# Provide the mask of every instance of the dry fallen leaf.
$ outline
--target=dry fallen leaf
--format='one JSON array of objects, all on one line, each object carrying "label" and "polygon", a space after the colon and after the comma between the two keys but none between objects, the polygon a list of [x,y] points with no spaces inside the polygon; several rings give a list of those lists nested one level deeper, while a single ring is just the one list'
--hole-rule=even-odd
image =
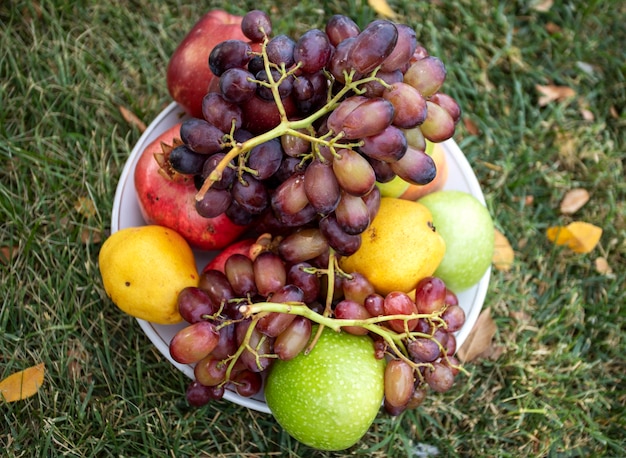
[{"label": "dry fallen leaf", "polygon": [[606,258],[602,257],[599,257],[595,259],[595,268],[597,272],[603,275],[611,275],[613,271]]},{"label": "dry fallen leaf", "polygon": [[486,308],[481,313],[463,345],[457,351],[457,356],[462,363],[473,361],[480,355],[490,348],[493,337],[496,333],[497,327],[491,316],[490,308]]},{"label": "dry fallen leaf", "polygon": [[472,119],[465,117],[463,117],[463,122],[465,127],[470,135],[478,135],[480,131],[477,125]]},{"label": "dry fallen leaf", "polygon": [[144,122],[139,119],[136,115],[126,108],[120,105],[118,108],[126,122],[127,122],[132,126],[137,127],[142,134],[146,130],[146,126]]},{"label": "dry fallen leaf", "polygon": [[596,226],[592,224],[584,222],[573,222],[566,226],[555,226],[548,228],[546,234],[549,240],[557,245],[567,245],[573,251],[577,253],[590,253],[600,240],[602,233],[602,228]]},{"label": "dry fallen leaf", "polygon": [[546,12],[550,10],[553,4],[553,0],[542,0],[540,1],[535,3],[530,7],[533,9],[540,12]]},{"label": "dry fallen leaf", "polygon": [[575,96],[576,92],[571,88],[566,86],[546,85],[535,85],[536,90],[542,94],[538,101],[539,106],[544,106],[554,101],[561,101]]},{"label": "dry fallen leaf", "polygon": [[97,244],[102,241],[103,237],[102,231],[97,229],[83,228],[80,235],[82,244],[86,244],[90,243]]},{"label": "dry fallen leaf", "polygon": [[0,264],[8,265],[14,258],[16,258],[19,253],[19,246],[8,246],[0,246]]},{"label": "dry fallen leaf", "polygon": [[581,208],[588,202],[590,197],[589,193],[586,189],[582,188],[575,188],[568,191],[564,196],[562,200],[560,205],[560,209],[561,213],[566,214],[573,214]]},{"label": "dry fallen leaf", "polygon": [[508,271],[512,266],[514,259],[514,252],[512,247],[505,235],[500,232],[499,230],[495,229],[495,237],[494,252],[492,261],[496,269],[502,271]]},{"label": "dry fallen leaf", "polygon": [[96,208],[93,200],[87,197],[79,197],[76,202],[74,206],[75,211],[76,211],[83,216],[88,218],[94,216],[96,213]]},{"label": "dry fallen leaf", "polygon": [[368,0],[369,6],[377,13],[385,17],[390,18],[395,18],[396,14],[389,5],[386,0]]},{"label": "dry fallen leaf", "polygon": [[559,33],[562,31],[561,27],[553,22],[548,22],[547,24],[546,22],[545,28],[548,33],[553,34]]},{"label": "dry fallen leaf", "polygon": [[13,374],[0,381],[0,398],[7,402],[12,402],[25,399],[35,394],[43,383],[45,371],[45,365],[41,363]]}]

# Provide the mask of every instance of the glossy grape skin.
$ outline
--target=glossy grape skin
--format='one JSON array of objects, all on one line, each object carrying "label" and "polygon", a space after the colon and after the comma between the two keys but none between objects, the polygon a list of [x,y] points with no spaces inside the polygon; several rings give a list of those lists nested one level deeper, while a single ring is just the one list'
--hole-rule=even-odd
[{"label": "glossy grape skin", "polygon": [[232,186],[231,190],[233,197],[245,210],[254,215],[262,213],[269,205],[269,198],[266,187],[262,182],[258,180],[248,173],[244,173],[241,180],[235,179]]},{"label": "glossy grape skin", "polygon": [[233,223],[241,226],[245,226],[250,225],[256,216],[250,213],[237,202],[234,199],[225,213],[225,214]]},{"label": "glossy grape skin", "polygon": [[309,164],[304,173],[304,189],[307,199],[320,215],[326,215],[334,211],[337,207],[341,198],[341,189],[334,172],[331,164],[315,159]]},{"label": "glossy grape skin", "polygon": [[217,345],[211,353],[211,356],[219,360],[223,360],[235,354],[238,346],[235,333],[236,329],[235,322],[221,326],[219,329],[219,340]]},{"label": "glossy grape skin", "polygon": [[311,320],[301,316],[296,316],[286,329],[276,337],[273,348],[276,355],[282,360],[290,360],[297,356],[307,346],[312,330]]},{"label": "glossy grape skin", "polygon": [[168,162],[172,169],[179,173],[186,175],[195,175],[201,173],[205,162],[207,158],[207,155],[197,153],[192,150],[186,145],[180,145],[173,149],[168,156]]},{"label": "glossy grape skin", "polygon": [[412,147],[408,147],[403,157],[399,160],[390,164],[391,169],[400,177],[411,184],[420,185],[424,185],[430,183],[436,177],[437,169],[433,158],[424,151],[416,149]]},{"label": "glossy grape skin", "polygon": [[465,311],[458,305],[448,305],[442,315],[442,319],[446,322],[448,332],[456,332],[460,330],[464,324],[466,319]]},{"label": "glossy grape skin", "polygon": [[398,32],[396,26],[390,21],[382,20],[378,20],[371,23],[355,38],[356,42],[353,48],[350,58],[353,67],[359,72],[363,74],[371,72],[385,60],[391,53],[396,45],[398,37]]},{"label": "glossy grape skin", "polygon": [[367,194],[374,188],[376,177],[374,171],[368,161],[358,153],[352,150],[342,149],[337,151],[338,157],[333,161],[332,166],[335,175],[340,187],[345,191],[356,196],[363,196]]},{"label": "glossy grape skin", "polygon": [[266,36],[270,36],[272,32],[272,23],[268,14],[264,11],[255,9],[247,12],[242,18],[241,29],[244,35],[253,42],[260,43]]},{"label": "glossy grape skin", "polygon": [[204,97],[202,101],[202,113],[205,120],[223,132],[231,132],[232,130],[241,128],[242,122],[242,109],[237,105],[226,100],[223,95],[218,92],[209,92]]},{"label": "glossy grape skin", "polygon": [[367,297],[375,293],[374,287],[364,275],[358,272],[352,272],[349,278],[344,279],[342,283],[342,287],[345,299],[350,299],[364,306]]},{"label": "glossy grape skin", "polygon": [[195,118],[189,118],[182,123],[180,129],[180,136],[183,143],[196,153],[205,154],[211,154],[219,151],[223,148],[222,141],[223,143],[224,132],[203,119]]},{"label": "glossy grape skin", "polygon": [[370,158],[370,157],[365,155],[366,158],[374,171],[375,175],[376,181],[380,183],[386,183],[390,181],[396,177],[396,173],[392,169],[390,163]]},{"label": "glossy grape skin", "polygon": [[232,195],[228,190],[222,189],[218,189],[211,187],[204,194],[201,200],[195,200],[195,206],[196,210],[200,216],[207,218],[214,218],[225,212],[231,204],[232,200]]},{"label": "glossy grape skin", "polygon": [[437,277],[429,276],[419,281],[415,289],[415,302],[419,313],[429,314],[440,311],[444,307],[446,294],[446,287],[444,281]]},{"label": "glossy grape skin", "polygon": [[427,101],[427,115],[424,121],[420,126],[420,128],[425,138],[435,143],[442,142],[449,139],[454,135],[455,129],[455,121],[446,109],[430,101]]},{"label": "glossy grape skin", "polygon": [[398,359],[393,359],[387,363],[385,370],[384,382],[385,404],[397,408],[406,406],[414,392],[415,386],[414,369],[405,361]]},{"label": "glossy grape skin", "polygon": [[458,296],[451,290],[447,288],[446,291],[446,297],[445,301],[446,305],[459,305],[459,303]]},{"label": "glossy grape skin", "polygon": [[239,253],[233,253],[226,261],[224,265],[224,272],[235,294],[240,297],[254,296],[258,292],[255,281],[253,265],[253,261],[249,257]]},{"label": "glossy grape skin", "polygon": [[294,50],[296,45],[295,41],[286,35],[280,34],[270,39],[266,47],[266,51],[269,62],[273,63],[280,66],[280,65],[284,64],[285,68],[289,68],[295,63],[294,56]]},{"label": "glossy grape skin", "polygon": [[214,47],[209,55],[209,67],[214,75],[221,76],[227,70],[231,68],[241,68],[245,67],[252,56],[251,52],[251,48],[249,44],[240,40],[230,39],[219,43]]},{"label": "glossy grape skin", "polygon": [[335,210],[335,216],[339,225],[343,231],[349,234],[354,235],[360,234],[367,229],[370,223],[370,213],[368,207],[361,197],[352,195],[342,191],[340,202]]},{"label": "glossy grape skin", "polygon": [[453,120],[454,123],[457,124],[461,117],[462,112],[460,107],[457,101],[449,95],[441,92],[437,92],[431,96],[429,100],[433,103],[438,105],[446,110]]},{"label": "glossy grape skin", "polygon": [[[384,299],[384,315],[411,315],[417,313],[417,309],[412,299],[405,293],[394,291],[386,295]],[[399,333],[403,333],[407,330],[410,331],[414,330],[417,325],[418,319],[408,320],[405,327],[405,320],[399,319],[395,319],[387,322],[389,326],[395,331]]]},{"label": "glossy grape skin", "polygon": [[176,333],[169,344],[170,355],[176,361],[182,364],[190,364],[195,363],[210,354],[217,345],[219,339],[219,335],[213,324],[207,321],[200,321],[184,327]]},{"label": "glossy grape skin", "polygon": [[360,104],[346,116],[339,130],[344,133],[346,139],[358,139],[378,134],[392,123],[394,115],[394,107],[390,102],[380,97],[369,99]]},{"label": "glossy grape skin", "polygon": [[427,368],[424,374],[424,378],[429,387],[435,391],[442,393],[448,391],[453,386],[454,380],[454,375],[452,369],[448,366],[440,362],[434,362],[432,370]]},{"label": "glossy grape skin", "polygon": [[370,158],[381,161],[393,163],[399,161],[406,153],[408,146],[407,140],[402,130],[394,126],[387,126],[383,131],[373,136],[366,137],[362,139],[363,144],[359,147],[359,151]]},{"label": "glossy grape skin", "polygon": [[383,72],[396,70],[402,68],[409,63],[417,48],[418,43],[415,30],[406,24],[395,24],[396,29],[398,34],[395,46],[387,58],[382,62],[381,69]]},{"label": "glossy grape skin", "polygon": [[414,409],[418,407],[422,404],[425,399],[427,394],[427,390],[424,387],[420,386],[416,387],[406,406],[406,409]]},{"label": "glossy grape skin", "polygon": [[292,265],[287,272],[287,282],[298,286],[303,292],[303,302],[308,304],[316,300],[319,295],[320,289],[320,279],[317,274],[305,271],[313,266],[308,262],[299,262]]},{"label": "glossy grape skin", "polygon": [[345,99],[331,112],[326,121],[326,128],[336,134],[341,132],[347,116],[359,106],[369,100],[367,97],[356,95],[355,96],[351,96]]},{"label": "glossy grape skin", "polygon": [[371,316],[375,317],[384,315],[384,299],[382,295],[375,293],[367,295],[363,302],[364,306]]},{"label": "glossy grape skin", "polygon": [[225,381],[227,366],[221,360],[216,358],[210,354],[199,361],[198,361],[194,368],[194,376],[197,381],[206,386],[216,386]]},{"label": "glossy grape skin", "polygon": [[269,178],[278,171],[283,159],[283,151],[281,143],[278,139],[272,139],[254,147],[250,150],[248,160],[248,167],[256,172],[255,178],[258,180],[265,180]]},{"label": "glossy grape skin", "polygon": [[365,203],[368,209],[370,217],[370,221],[373,221],[377,214],[380,208],[381,199],[381,195],[380,191],[378,187],[374,187],[371,191],[364,196],[362,196],[362,199]]},{"label": "glossy grape skin", "polygon": [[[356,301],[349,299],[344,299],[335,306],[334,313],[337,319],[359,320],[363,320],[371,318],[371,316],[365,307]],[[359,335],[363,336],[368,334],[369,331],[365,328],[360,326],[342,326],[341,330],[354,335]]]},{"label": "glossy grape skin", "polygon": [[439,58],[432,56],[428,56],[414,62],[404,74],[404,82],[414,87],[426,98],[436,93],[442,86],[446,78],[446,69],[443,63]]},{"label": "glossy grape skin", "polygon": [[337,14],[329,18],[325,26],[325,30],[331,44],[336,47],[343,41],[347,39],[356,37],[360,32],[359,26],[349,17],[345,15]]},{"label": "glossy grape skin", "polygon": [[425,151],[427,147],[426,140],[419,126],[414,128],[406,129],[402,129],[407,140],[408,145],[414,149]]},{"label": "glossy grape skin", "polygon": [[[349,75],[353,69],[352,64],[349,58],[352,52],[352,49],[356,42],[356,38],[347,38],[337,45],[328,66],[328,70],[333,76],[335,80],[343,84],[346,82],[346,75]],[[360,75],[354,75],[352,80],[360,79]]]},{"label": "glossy grape skin", "polygon": [[440,355],[441,351],[437,343],[432,339],[424,337],[416,337],[415,339],[408,342],[407,347],[409,354],[414,361],[419,363],[435,361]]},{"label": "glossy grape skin", "polygon": [[418,90],[406,83],[402,82],[398,82],[393,84],[382,92],[382,97],[393,105],[394,109],[394,116],[392,121],[395,126],[406,129],[415,127],[423,123],[427,115],[427,109],[426,100]]},{"label": "glossy grape skin", "polygon": [[333,214],[332,214],[320,220],[319,227],[322,232],[328,241],[329,245],[341,256],[349,256],[355,253],[361,245],[361,239],[360,235],[351,235],[342,230]]},{"label": "glossy grape skin", "polygon": [[213,400],[217,400],[222,398],[224,394],[224,387],[210,387],[203,385],[199,382],[194,380],[187,386],[185,395],[188,403],[194,407],[201,407]]},{"label": "glossy grape skin", "polygon": [[[291,323],[295,319],[296,315],[292,314],[275,312],[270,312],[260,318],[257,325],[259,332],[271,337],[275,337],[282,333]],[[278,290],[269,298],[272,302],[279,303],[295,302],[298,303],[302,302],[304,294],[300,288],[295,285],[287,284]]]},{"label": "glossy grape skin", "polygon": [[262,296],[266,297],[283,287],[286,283],[286,269],[280,257],[272,252],[266,251],[261,253],[254,259],[253,263],[254,277],[258,292]]},{"label": "glossy grape skin", "polygon": [[293,56],[296,63],[301,63],[301,70],[306,73],[314,73],[323,69],[326,65],[332,53],[332,49],[327,35],[319,29],[310,29],[303,34],[297,41],[293,52]]},{"label": "glossy grape skin", "polygon": [[232,382],[238,394],[243,397],[251,397],[258,393],[261,389],[263,380],[260,373],[248,370],[242,370],[236,374]]},{"label": "glossy grape skin", "polygon": [[204,321],[207,316],[213,315],[217,312],[218,308],[207,293],[199,288],[195,287],[187,287],[180,292],[177,298],[177,307],[179,312],[185,321],[192,324],[199,321]]},{"label": "glossy grape skin", "polygon": [[455,335],[455,334],[450,333],[449,332],[447,341],[444,347],[446,351],[446,355],[448,356],[452,356],[456,353],[457,345],[457,341]]},{"label": "glossy grape skin", "polygon": [[304,173],[297,172],[293,174],[277,187],[271,198],[271,205],[280,221],[282,215],[290,215],[295,214],[304,208],[309,202],[306,195],[304,180]]},{"label": "glossy grape skin", "polygon": [[280,242],[278,248],[279,255],[287,262],[292,263],[297,263],[310,260],[328,251],[329,247],[328,242],[318,228],[305,228],[289,235]]},{"label": "glossy grape skin", "polygon": [[220,304],[223,302],[234,298],[235,294],[227,278],[222,272],[212,269],[208,269],[201,273],[198,287],[206,292],[215,304]]},{"label": "glossy grape skin", "polygon": [[[226,189],[230,187],[234,180],[237,172],[231,167],[225,167],[219,180],[213,182],[211,186],[212,189]],[[207,179],[226,155],[225,153],[216,153],[209,156],[204,163],[201,175],[203,179]]]},{"label": "glossy grape skin", "polygon": [[219,85],[221,93],[226,100],[232,103],[240,104],[250,99],[257,91],[257,85],[254,81],[254,75],[242,68],[230,68],[223,73],[219,79]]}]

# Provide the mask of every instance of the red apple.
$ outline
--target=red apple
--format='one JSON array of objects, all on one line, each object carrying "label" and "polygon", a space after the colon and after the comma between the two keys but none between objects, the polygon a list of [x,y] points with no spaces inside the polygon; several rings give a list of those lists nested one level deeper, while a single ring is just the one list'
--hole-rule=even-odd
[{"label": "red apple", "polygon": [[208,91],[212,81],[217,78],[210,70],[208,64],[209,55],[214,47],[220,42],[230,39],[237,39],[248,41],[241,31],[242,16],[233,15],[221,10],[212,10],[206,14],[197,22],[175,50],[168,63],[166,79],[168,89],[172,98],[182,106],[189,115],[202,119],[202,99]]}]

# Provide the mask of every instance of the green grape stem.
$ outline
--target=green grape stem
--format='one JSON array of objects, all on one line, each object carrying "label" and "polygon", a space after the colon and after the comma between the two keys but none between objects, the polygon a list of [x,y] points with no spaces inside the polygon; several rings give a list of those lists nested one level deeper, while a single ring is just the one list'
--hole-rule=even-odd
[{"label": "green grape stem", "polygon": [[[259,302],[251,304],[242,305],[239,310],[246,318],[261,315],[270,312],[284,313],[302,316],[319,325],[317,333],[304,352],[306,354],[312,350],[316,340],[324,327],[329,328],[336,332],[341,332],[341,328],[345,326],[355,326],[364,328],[382,338],[392,351],[394,356],[403,360],[413,367],[432,367],[431,363],[417,363],[408,358],[404,340],[411,340],[417,338],[427,338],[436,342],[444,355],[446,350],[431,334],[415,331],[406,331],[400,334],[379,324],[393,320],[402,320],[406,323],[416,319],[424,319],[439,322],[441,326],[446,326],[441,317],[442,311],[427,314],[419,313],[407,315],[402,314],[379,316],[366,319],[341,319],[318,313],[301,303],[287,303]],[[459,366],[454,367],[465,372],[463,368]]]}]

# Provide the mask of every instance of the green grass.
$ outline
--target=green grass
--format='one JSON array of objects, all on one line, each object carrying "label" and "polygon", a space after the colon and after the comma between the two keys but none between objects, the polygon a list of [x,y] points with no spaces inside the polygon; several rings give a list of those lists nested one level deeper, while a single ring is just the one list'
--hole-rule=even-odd
[{"label": "green grass", "polygon": [[[455,137],[475,169],[497,227],[507,235],[517,253],[513,270],[493,274],[487,301],[499,328],[494,341],[503,351],[496,360],[486,359],[468,365],[469,377],[460,377],[450,394],[431,396],[423,407],[394,419],[381,414],[361,442],[343,454],[316,453],[287,436],[269,416],[222,401],[198,410],[187,406],[183,395],[187,380],[157,352],[132,318],[121,315],[104,295],[96,261],[101,241],[84,238],[85,234],[106,237],[118,176],[140,132],[124,120],[117,107],[124,106],[148,123],[170,102],[164,72],[168,57],[205,7],[195,2],[72,2],[65,0],[26,2],[11,0],[0,5],[0,244],[14,249],[14,256],[0,264],[0,378],[40,362],[46,363],[45,383],[35,397],[0,406],[0,448],[12,457],[55,456],[419,456],[419,443],[438,448],[440,456],[624,456],[626,452],[626,319],[625,170],[626,95],[625,8],[617,2],[555,2],[548,12],[537,12],[530,2],[465,1],[425,2],[389,1],[402,18],[416,28],[420,41],[448,64],[447,88],[480,131],[473,135],[462,122]],[[320,27],[332,13],[347,13],[363,24],[376,16],[362,1],[280,1],[280,8],[265,0],[215,3],[237,14],[256,7],[271,11],[278,31],[295,35],[310,27]],[[588,255],[576,255],[548,243],[544,229],[574,219],[591,222],[605,229],[599,246]],[[572,217],[560,215],[557,207],[565,191],[579,186],[591,191],[591,201]],[[566,85],[576,90],[575,98],[539,107],[536,85]],[[614,272],[610,275],[597,273],[593,261],[603,255]],[[92,201],[96,212],[85,215],[74,208],[81,197]],[[583,120],[582,107],[593,113],[593,120]]]}]

